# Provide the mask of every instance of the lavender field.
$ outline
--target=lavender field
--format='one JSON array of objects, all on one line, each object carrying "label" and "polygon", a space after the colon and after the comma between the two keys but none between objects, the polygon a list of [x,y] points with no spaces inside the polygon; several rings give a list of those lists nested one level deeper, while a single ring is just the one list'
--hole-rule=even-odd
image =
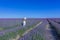
[{"label": "lavender field", "polygon": [[0,18],[0,40],[60,40],[60,18],[27,18],[26,21],[26,26],[23,27],[22,22],[23,22],[23,18],[18,19],[20,18]]}]

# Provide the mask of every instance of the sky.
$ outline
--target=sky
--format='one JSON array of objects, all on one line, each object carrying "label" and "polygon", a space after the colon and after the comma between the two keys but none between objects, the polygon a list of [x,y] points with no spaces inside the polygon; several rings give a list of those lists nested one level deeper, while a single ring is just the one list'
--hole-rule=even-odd
[{"label": "sky", "polygon": [[0,0],[0,18],[21,18],[25,17],[30,18],[60,18],[60,1],[58,0]]}]

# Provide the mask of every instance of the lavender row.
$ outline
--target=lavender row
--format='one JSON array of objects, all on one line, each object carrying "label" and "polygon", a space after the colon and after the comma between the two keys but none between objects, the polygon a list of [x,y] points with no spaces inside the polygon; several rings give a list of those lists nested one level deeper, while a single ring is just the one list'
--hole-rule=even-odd
[{"label": "lavender row", "polygon": [[59,24],[60,24],[60,18],[52,18],[49,20],[51,20]]},{"label": "lavender row", "polygon": [[53,30],[52,32],[54,36],[56,39],[56,40],[60,40],[60,24],[57,23],[49,19],[48,20],[50,25]]},{"label": "lavender row", "polygon": [[49,20],[51,23],[56,29],[56,31],[57,29],[59,33],[60,31],[60,24],[57,23],[51,20]]}]

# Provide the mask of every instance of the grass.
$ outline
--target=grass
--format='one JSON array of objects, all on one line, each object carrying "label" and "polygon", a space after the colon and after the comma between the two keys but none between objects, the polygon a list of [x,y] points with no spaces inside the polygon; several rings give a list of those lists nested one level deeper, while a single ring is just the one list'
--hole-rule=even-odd
[{"label": "grass", "polygon": [[9,40],[11,38],[15,38],[17,34],[15,33],[17,32],[11,32],[7,33],[5,35],[1,36],[0,35],[0,40]]},{"label": "grass", "polygon": [[16,32],[11,32],[4,34],[6,35],[0,36],[0,40],[9,40],[11,38],[15,38],[18,33],[22,38],[22,35],[23,33],[31,28],[32,28],[32,26],[28,28],[27,29],[23,28],[19,30]]},{"label": "grass", "polygon": [[22,34],[26,31],[25,29],[21,29],[17,31],[21,38]]},{"label": "grass", "polygon": [[0,27],[0,31],[4,30],[4,28]]},{"label": "grass", "polygon": [[44,39],[40,36],[42,35],[37,34],[33,34],[32,37],[33,40],[42,40]]},{"label": "grass", "polygon": [[[23,33],[33,27],[33,26],[29,27],[27,29],[23,28],[19,30],[16,32],[11,32],[4,34],[6,35],[0,36],[0,40],[9,40],[11,38],[15,38],[18,33],[21,37]],[[1,27],[0,30],[3,30]]]}]

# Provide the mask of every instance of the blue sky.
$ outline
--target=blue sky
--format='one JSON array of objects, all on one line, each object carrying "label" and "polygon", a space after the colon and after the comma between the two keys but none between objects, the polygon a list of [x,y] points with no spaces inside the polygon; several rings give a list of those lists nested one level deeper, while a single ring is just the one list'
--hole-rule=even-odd
[{"label": "blue sky", "polygon": [[29,17],[34,18],[60,18],[60,1],[58,0],[0,0],[0,18],[21,18],[26,17],[31,18]]}]

